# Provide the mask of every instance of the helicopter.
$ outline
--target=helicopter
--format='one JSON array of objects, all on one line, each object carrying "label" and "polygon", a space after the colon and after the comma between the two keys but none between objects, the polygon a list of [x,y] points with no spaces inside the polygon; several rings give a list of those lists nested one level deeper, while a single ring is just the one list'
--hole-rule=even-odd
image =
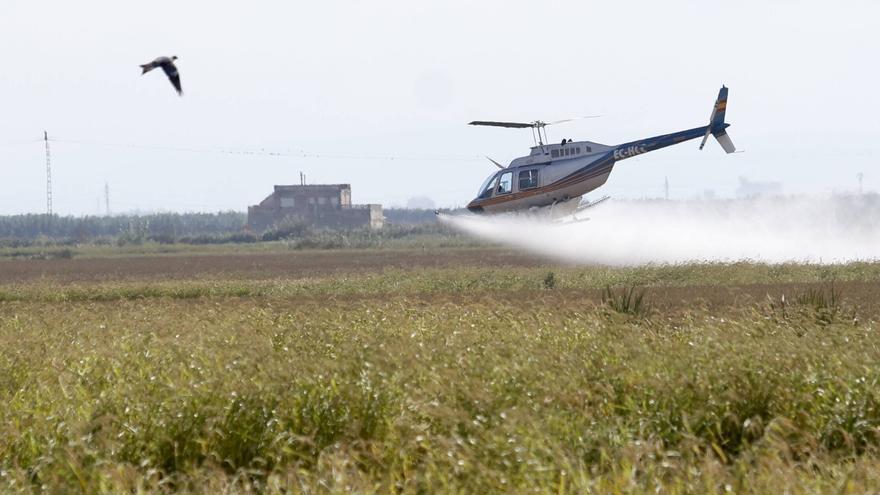
[{"label": "helicopter", "polygon": [[489,176],[480,187],[477,197],[466,206],[471,213],[486,214],[527,211],[531,212],[544,211],[554,218],[571,215],[600,203],[609,197],[581,205],[581,197],[603,185],[617,162],[676,144],[703,137],[699,149],[703,149],[709,136],[713,135],[725,152],[734,153],[736,149],[726,131],[730,124],[724,122],[729,88],[722,86],[712,110],[708,125],[691,129],[610,146],[592,142],[564,140],[558,144],[547,144],[546,126],[574,120],[570,119],[551,122],[535,121],[527,123],[516,122],[472,121],[468,125],[531,129],[535,143],[529,155],[514,159],[505,167],[489,158],[501,170]]}]

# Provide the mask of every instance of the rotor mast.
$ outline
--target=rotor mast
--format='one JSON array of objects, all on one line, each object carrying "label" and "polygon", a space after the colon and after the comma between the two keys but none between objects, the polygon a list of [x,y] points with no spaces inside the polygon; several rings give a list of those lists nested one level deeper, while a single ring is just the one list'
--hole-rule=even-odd
[{"label": "rotor mast", "polygon": [[[533,122],[532,125],[533,139],[535,142],[536,146],[541,146],[543,150],[544,141],[548,141],[545,128],[547,124],[539,120]],[[542,136],[542,131],[543,133],[543,139]]]}]

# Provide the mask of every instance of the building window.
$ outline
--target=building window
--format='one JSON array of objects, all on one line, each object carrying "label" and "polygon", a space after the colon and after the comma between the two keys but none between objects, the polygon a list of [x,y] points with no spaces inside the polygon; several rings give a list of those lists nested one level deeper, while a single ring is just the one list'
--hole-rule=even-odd
[{"label": "building window", "polygon": [[310,205],[314,205],[315,203],[315,199],[314,197],[310,197],[308,198],[308,202]]},{"label": "building window", "polygon": [[519,190],[523,190],[538,187],[538,170],[533,169],[531,170],[525,170],[519,172]]},{"label": "building window", "polygon": [[551,158],[558,158],[559,156],[559,150],[555,149],[554,149],[552,150],[551,151]]},{"label": "building window", "polygon": [[330,199],[331,205],[336,206],[338,206],[340,201],[339,202],[339,198],[335,197],[333,197]]},{"label": "building window", "polygon": [[319,197],[318,200],[318,204],[321,205],[325,205],[327,201],[327,198],[325,197]]},{"label": "building window", "polygon": [[282,196],[280,199],[280,207],[283,208],[291,208],[295,206],[295,198],[293,197],[288,197]]}]

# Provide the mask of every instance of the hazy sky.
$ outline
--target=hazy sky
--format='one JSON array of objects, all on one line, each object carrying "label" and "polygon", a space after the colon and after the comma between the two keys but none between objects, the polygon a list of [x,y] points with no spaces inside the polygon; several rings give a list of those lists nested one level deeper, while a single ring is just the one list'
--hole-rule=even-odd
[{"label": "hazy sky", "polygon": [[[297,183],[302,170],[311,182],[352,184],[354,201],[401,205],[411,196],[429,196],[441,205],[463,205],[494,167],[482,155],[506,162],[529,151],[529,131],[467,127],[470,120],[551,120],[599,112],[603,117],[548,129],[552,141],[567,137],[610,144],[705,125],[720,84],[731,87],[728,115],[732,140],[747,153],[727,155],[713,142],[700,152],[694,141],[619,163],[602,192],[619,197],[661,196],[664,177],[669,177],[672,197],[693,197],[711,189],[719,196],[733,195],[740,177],[784,183],[785,193],[822,193],[856,189],[858,172],[864,172],[865,189],[879,189],[880,73],[876,65],[880,1],[656,1],[624,2],[444,1],[296,2],[154,1],[149,2],[0,0],[0,214],[45,212],[45,168],[42,130],[60,141],[52,144],[55,212],[62,214],[96,214],[107,181],[113,211],[187,211],[242,210],[266,197],[273,184]],[[178,97],[160,70],[141,77],[138,65],[161,55],[177,55],[185,96]],[[226,152],[262,150],[287,156],[240,155]]]}]

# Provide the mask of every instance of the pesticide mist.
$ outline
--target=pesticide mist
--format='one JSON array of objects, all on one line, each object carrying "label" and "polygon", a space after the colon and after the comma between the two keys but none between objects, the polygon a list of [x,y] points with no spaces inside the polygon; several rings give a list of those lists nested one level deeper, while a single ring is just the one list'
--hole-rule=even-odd
[{"label": "pesticide mist", "polygon": [[568,262],[616,265],[663,264],[691,262],[728,262],[746,260],[771,263],[793,262],[816,263],[841,263],[851,261],[880,259],[880,195],[863,195],[826,198],[793,197],[737,200],[687,201],[609,201],[580,213],[578,217],[589,217],[590,221],[567,224],[556,224],[521,216],[442,216],[443,221],[458,229],[487,240],[525,249],[532,252]]}]

